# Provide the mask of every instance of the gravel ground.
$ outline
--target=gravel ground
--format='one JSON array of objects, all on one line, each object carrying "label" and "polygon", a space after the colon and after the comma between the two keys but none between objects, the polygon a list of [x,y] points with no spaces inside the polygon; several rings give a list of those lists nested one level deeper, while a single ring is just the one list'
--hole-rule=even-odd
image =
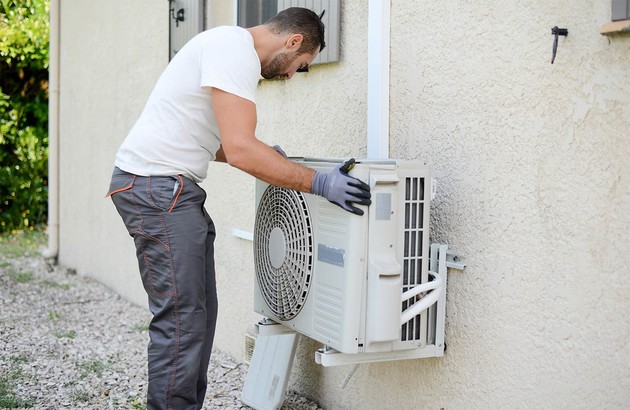
[{"label": "gravel ground", "polygon": [[[95,281],[49,265],[39,256],[26,256],[8,257],[0,254],[0,408],[28,407],[38,409],[145,409],[147,381],[146,363],[147,327],[150,317],[146,309],[135,306]],[[240,393],[247,371],[247,365],[216,349],[212,355],[209,371],[209,385],[203,409],[250,409],[240,401]],[[319,409],[318,405],[292,392],[288,392],[282,409]]]}]

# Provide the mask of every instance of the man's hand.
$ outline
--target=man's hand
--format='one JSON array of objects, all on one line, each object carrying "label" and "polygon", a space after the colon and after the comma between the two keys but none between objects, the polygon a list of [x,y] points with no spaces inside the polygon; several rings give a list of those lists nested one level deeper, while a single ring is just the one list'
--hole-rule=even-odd
[{"label": "man's hand", "polygon": [[327,173],[317,172],[313,179],[311,190],[313,194],[322,196],[331,202],[352,213],[358,215],[363,215],[364,211],[352,205],[355,203],[362,205],[371,205],[371,200],[370,187],[365,183],[348,175],[349,170],[353,167],[355,160],[353,158],[334,168],[331,172]]}]

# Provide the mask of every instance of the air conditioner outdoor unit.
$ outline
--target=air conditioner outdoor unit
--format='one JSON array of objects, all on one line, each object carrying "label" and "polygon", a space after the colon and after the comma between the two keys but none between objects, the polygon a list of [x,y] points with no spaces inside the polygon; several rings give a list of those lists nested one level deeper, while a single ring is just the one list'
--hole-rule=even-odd
[{"label": "air conditioner outdoor unit", "polygon": [[[377,354],[421,348],[435,342],[436,310],[435,303],[444,291],[443,281],[437,273],[429,270],[429,215],[431,191],[431,170],[420,161],[390,160],[359,160],[349,174],[371,185],[372,203],[363,216],[354,215],[320,197],[276,187],[258,180],[256,190],[257,212],[254,233],[255,288],[254,297],[254,310],[264,316],[323,344],[330,350],[348,354]],[[301,158],[293,161],[320,171],[331,171],[341,160]],[[427,356],[441,355],[444,348],[440,347]]]},{"label": "air conditioner outdoor unit", "polygon": [[[276,187],[257,181],[256,192],[256,220],[253,234],[255,274],[254,310],[266,317],[257,323],[254,350],[242,393],[242,402],[258,410],[281,409],[300,333],[323,344],[315,354],[315,361],[324,366],[355,364],[349,376],[362,363],[443,356],[445,348],[444,340],[447,268],[463,269],[467,262],[465,256],[448,250],[447,244],[429,244],[429,209],[434,187],[429,168],[419,161],[390,160],[359,160],[349,174],[371,185],[372,203],[362,216],[354,215],[319,197]],[[294,158],[295,162],[323,172],[332,170],[342,160]]]}]

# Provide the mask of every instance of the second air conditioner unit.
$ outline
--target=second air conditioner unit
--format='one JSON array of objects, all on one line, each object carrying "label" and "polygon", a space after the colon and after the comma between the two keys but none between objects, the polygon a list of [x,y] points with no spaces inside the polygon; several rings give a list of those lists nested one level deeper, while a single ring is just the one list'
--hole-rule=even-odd
[{"label": "second air conditioner unit", "polygon": [[[363,216],[354,215],[320,197],[273,186],[258,180],[256,191],[257,212],[254,233],[254,256],[256,277],[253,310],[325,345],[328,349],[347,354],[390,352],[421,348],[435,342],[436,301],[445,290],[440,275],[429,270],[429,215],[431,192],[431,172],[426,165],[418,161],[392,160],[359,160],[349,174],[364,181],[371,186],[372,203]],[[323,172],[328,172],[339,164],[339,159],[302,159],[293,161]],[[442,348],[433,355],[444,353]]]}]

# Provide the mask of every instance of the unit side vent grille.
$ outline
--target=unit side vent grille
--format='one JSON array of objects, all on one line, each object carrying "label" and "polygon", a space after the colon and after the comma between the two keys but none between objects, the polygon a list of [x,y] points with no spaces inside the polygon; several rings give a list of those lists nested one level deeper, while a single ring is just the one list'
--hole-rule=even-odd
[{"label": "unit side vent grille", "polygon": [[339,342],[342,333],[343,297],[344,296],[342,290],[326,285],[320,284],[315,293],[316,301],[315,305],[316,307],[314,314],[314,329],[317,334],[324,337],[330,341]]},{"label": "unit side vent grille", "polygon": [[[407,177],[405,181],[404,208],[404,237],[403,260],[403,292],[408,290],[421,283],[423,274],[422,270],[424,257],[423,252],[424,247],[423,240],[424,230],[423,221],[425,201],[425,179],[417,177]],[[401,340],[406,341],[421,340],[422,327],[420,314],[408,322],[403,324],[401,331]],[[416,297],[402,303],[402,311],[405,310],[424,295],[421,294]]]},{"label": "unit side vent grille", "polygon": [[306,301],[312,280],[313,258],[313,239],[312,224],[306,200],[302,193],[269,185],[261,198],[255,225],[254,255],[257,279],[264,300],[273,313],[281,320],[290,320],[298,314]]}]

